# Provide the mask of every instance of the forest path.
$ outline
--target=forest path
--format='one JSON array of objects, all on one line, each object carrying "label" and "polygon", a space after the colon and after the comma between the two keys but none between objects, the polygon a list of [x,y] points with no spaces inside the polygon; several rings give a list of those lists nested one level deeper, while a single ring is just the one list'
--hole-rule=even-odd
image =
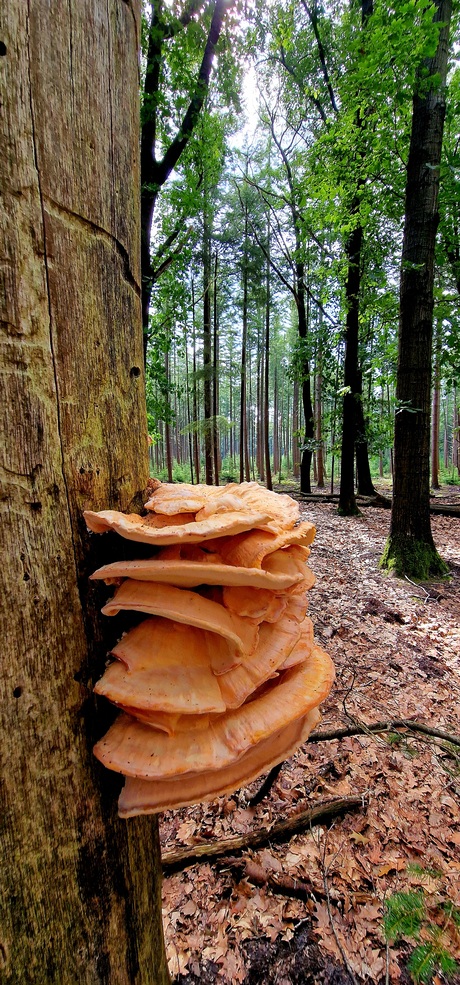
[{"label": "forest path", "polygon": [[[460,935],[448,913],[449,900],[460,907],[460,761],[453,748],[425,736],[407,732],[403,735],[363,736],[306,744],[285,766],[267,798],[256,808],[247,807],[247,796],[258,788],[258,783],[232,797],[165,814],[160,822],[164,850],[227,837],[258,828],[334,797],[363,795],[363,808],[326,827],[317,826],[283,844],[244,853],[244,873],[227,863],[199,864],[165,879],[163,890],[165,935],[171,971],[181,985],[243,982],[247,985],[333,985],[348,982],[384,983],[388,965],[388,982],[408,982],[406,959],[414,945],[408,941],[386,948],[382,927],[384,900],[401,891],[422,892],[429,924],[442,935],[443,947],[460,961]],[[390,511],[371,507],[353,519],[339,517],[334,504],[301,504],[302,518],[313,521],[318,528],[310,560],[318,581],[309,595],[309,609],[318,642],[328,650],[336,666],[337,681],[323,709],[322,731],[350,725],[350,719],[368,723],[395,718],[413,719],[458,735],[460,702],[460,520],[439,516],[431,518],[436,547],[451,567],[451,579],[419,586],[378,571],[378,563],[388,531]],[[287,898],[266,888],[272,876],[282,880],[298,879],[312,887],[308,899]]]}]

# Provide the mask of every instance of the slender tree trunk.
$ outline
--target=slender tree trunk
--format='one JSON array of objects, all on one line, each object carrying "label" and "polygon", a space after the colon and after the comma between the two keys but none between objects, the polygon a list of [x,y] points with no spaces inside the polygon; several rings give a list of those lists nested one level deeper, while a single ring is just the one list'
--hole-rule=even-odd
[{"label": "slender tree trunk", "polygon": [[436,326],[436,335],[434,348],[435,352],[433,378],[432,409],[431,440],[431,485],[433,489],[439,489],[439,445],[440,423],[440,397],[441,375],[440,361],[441,347],[441,334],[442,324],[439,319]]},{"label": "slender tree trunk", "polygon": [[443,405],[443,461],[445,470],[448,470],[449,466],[449,442],[448,419],[448,408],[449,404],[448,395],[447,395]]},{"label": "slender tree trunk", "polygon": [[[90,749],[106,728],[110,710],[96,707],[91,690],[121,629],[100,615],[101,591],[87,576],[111,554],[107,540],[88,535],[82,517],[83,508],[139,511],[148,477],[148,445],[142,346],[139,243],[138,66],[139,6],[110,0],[55,4],[34,1],[2,5],[0,15],[3,46],[0,183],[2,188],[1,259],[5,290],[0,300],[3,362],[2,418],[3,513],[1,526],[1,578],[3,667],[0,708],[3,762],[0,818],[2,828],[1,979],[10,985],[165,985],[168,981],[161,927],[161,864],[156,818],[118,819],[115,806],[121,778],[99,766]],[[88,26],[98,26],[89,43]]]},{"label": "slender tree trunk", "polygon": [[200,484],[200,450],[199,437],[197,428],[199,411],[198,410],[197,362],[196,339],[196,313],[194,283],[192,279],[191,291],[192,297],[192,314],[193,336],[193,361],[192,365],[193,373],[193,388],[192,392],[193,398],[193,418],[194,422],[193,443],[193,454],[194,458],[196,482]]},{"label": "slender tree trunk", "polygon": [[[169,482],[173,482],[172,459],[172,454],[171,431],[170,421],[168,416],[164,423],[165,431],[165,442],[166,458],[168,477]],[[170,390],[169,350],[167,350],[165,356],[165,370],[168,387],[168,394]],[[170,410],[169,397],[168,396],[167,409],[169,415]]]},{"label": "slender tree trunk", "polygon": [[218,422],[219,408],[219,341],[218,318],[217,278],[218,268],[218,255],[216,249],[214,265],[213,286],[213,424],[212,435],[214,466],[215,485],[219,485],[219,476],[221,465]]},{"label": "slender tree trunk", "polygon": [[[436,54],[424,64],[423,88],[414,95],[412,125],[407,174],[405,220],[401,271],[399,339],[396,395],[398,407],[395,422],[395,466],[390,534],[381,563],[409,576],[423,578],[444,573],[446,569],[435,548],[430,527],[430,404],[433,313],[434,259],[438,214],[437,209],[439,176],[445,108],[445,92],[451,0],[435,0],[435,21],[442,23]],[[426,71],[433,80],[427,92]]]},{"label": "slender tree trunk", "polygon": [[265,286],[266,290],[265,305],[265,338],[263,363],[264,371],[264,387],[263,420],[264,451],[266,482],[267,489],[273,490],[270,455],[269,426],[269,418],[270,402],[269,398],[270,388],[270,333],[271,311],[271,288],[270,265],[269,259],[270,253],[270,221],[268,216],[267,221],[267,243],[268,241],[265,275]]},{"label": "slender tree trunk", "polygon": [[315,411],[316,431],[317,465],[317,487],[321,489],[324,488],[325,481],[324,470],[324,450],[322,434],[322,357],[321,340],[318,349],[318,355],[316,371],[316,378],[315,399],[316,407]]},{"label": "slender tree trunk", "polygon": [[[379,450],[379,477],[383,479],[384,473],[384,465],[383,452],[381,447]],[[380,403],[380,410],[382,421],[384,416],[384,393],[383,382],[381,386]]]},{"label": "slender tree trunk", "polygon": [[[186,384],[186,396],[187,418],[187,426],[190,427],[191,421],[190,389],[189,368],[188,343],[186,339],[185,348],[185,362]],[[188,446],[188,452],[190,469],[191,483],[194,484],[193,455],[193,449],[192,434],[190,430],[189,430],[187,438]]]},{"label": "slender tree trunk", "polygon": [[[301,369],[301,393],[305,424],[304,441],[304,448],[301,455],[300,472],[300,491],[304,493],[311,493],[311,478],[312,444],[314,436],[314,418],[311,394],[310,371],[308,356],[305,352]],[[308,321],[305,291],[305,266],[303,261],[296,261],[296,297],[299,337],[305,344],[308,336]],[[301,248],[300,235],[296,228],[296,237],[297,253]]]},{"label": "slender tree trunk", "polygon": [[357,483],[357,490],[360,495],[367,496],[373,496],[377,494],[372,480],[370,468],[367,439],[366,435],[367,427],[367,422],[364,415],[363,405],[362,378],[361,369],[358,372],[358,382],[359,390],[361,395],[356,404],[356,422],[357,428],[355,449],[356,453]]},{"label": "slender tree trunk", "polygon": [[[233,371],[232,354],[230,354],[229,386],[229,414],[230,422],[233,423]],[[231,426],[229,436],[229,452],[232,468],[234,465],[234,460],[235,456],[234,447],[234,430]]]},{"label": "slender tree trunk", "polygon": [[[150,246],[154,210],[160,190],[170,176],[189,141],[198,121],[208,89],[214,55],[227,7],[226,0],[215,0],[212,6],[212,18],[202,59],[188,107],[182,120],[162,159],[157,161],[157,114],[160,101],[160,78],[163,59],[162,52],[164,42],[169,36],[165,31],[165,23],[162,14],[162,0],[154,0],[151,4],[151,20],[149,26],[147,60],[144,86],[143,122],[141,136],[141,260],[142,282],[142,315],[144,339],[144,352],[146,356],[149,333],[149,308],[156,271],[152,268]],[[182,18],[182,25],[189,23],[195,5],[191,2],[189,15]]]},{"label": "slender tree trunk", "polygon": [[208,213],[207,194],[205,198],[203,213],[203,375],[204,417],[205,475],[206,484],[213,484],[213,448],[211,418],[212,414],[212,386],[211,375],[212,371],[211,334],[211,238]]},{"label": "slender tree trunk", "polygon": [[273,400],[273,470],[275,474],[279,471],[279,442],[278,419],[279,414],[278,405],[279,400],[278,383],[278,375],[277,366],[275,365],[274,375]]},{"label": "slender tree trunk", "polygon": [[457,468],[458,473],[460,474],[460,408],[457,404],[457,397],[456,390],[454,390],[453,411],[453,430],[452,453],[452,463],[454,468]]},{"label": "slender tree trunk", "polygon": [[297,378],[295,378],[293,386],[293,416],[292,439],[293,474],[294,478],[298,478],[300,474],[299,436],[299,384]]},{"label": "slender tree trunk", "polygon": [[[364,178],[358,178],[356,193],[351,204],[350,213],[356,224],[349,235],[345,250],[348,263],[348,270],[346,284],[346,318],[345,341],[344,382],[346,390],[343,402],[342,437],[339,512],[343,515],[353,515],[359,512],[356,505],[354,475],[355,448],[359,439],[359,459],[363,485],[370,485],[373,489],[367,456],[362,398],[361,375],[359,371],[359,308],[360,302],[363,231],[359,215],[361,191],[364,185]],[[361,0],[361,19],[363,32],[369,18],[373,13],[373,0]],[[357,136],[363,127],[363,118],[359,109],[356,118],[356,130]]]},{"label": "slender tree trunk", "polygon": [[240,424],[240,448],[239,452],[240,462],[240,482],[249,481],[250,477],[248,443],[247,410],[247,345],[248,323],[248,222],[247,205],[245,202],[245,222],[243,268],[243,314],[242,337],[241,366]]}]

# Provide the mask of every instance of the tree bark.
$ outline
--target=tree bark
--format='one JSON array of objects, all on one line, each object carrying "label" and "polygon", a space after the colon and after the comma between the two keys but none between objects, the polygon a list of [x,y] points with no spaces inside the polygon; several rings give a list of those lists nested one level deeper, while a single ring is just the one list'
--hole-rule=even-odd
[{"label": "tree bark", "polygon": [[435,351],[433,381],[432,408],[431,447],[431,485],[433,489],[440,489],[439,476],[439,443],[440,421],[440,402],[441,374],[440,360],[441,352],[441,331],[442,325],[439,319],[436,328]]},{"label": "tree bark", "polygon": [[211,331],[211,232],[208,212],[209,208],[207,189],[205,189],[203,212],[203,381],[204,415],[205,483],[212,485],[213,481],[213,462],[212,417],[212,354]]},{"label": "tree bark", "polygon": [[[344,382],[346,390],[343,402],[341,463],[339,511],[342,515],[353,515],[359,512],[356,504],[354,476],[355,448],[359,457],[361,477],[361,492],[363,487],[373,487],[370,475],[364,417],[362,406],[362,379],[359,367],[359,334],[362,252],[364,235],[359,212],[360,208],[360,197],[365,181],[361,176],[357,183],[357,189],[350,206],[350,215],[355,218],[356,223],[347,240],[346,251],[348,266],[346,285],[346,303],[347,307],[345,337]],[[361,19],[363,31],[373,12],[373,0],[361,0]],[[356,130],[358,135],[363,127],[363,118],[359,109],[356,118]]]},{"label": "tree bark", "polygon": [[262,362],[263,368],[263,437],[264,443],[263,456],[265,463],[266,485],[267,489],[272,490],[273,486],[272,479],[270,455],[269,428],[269,418],[270,402],[269,398],[270,380],[270,335],[271,313],[271,279],[270,274],[271,270],[269,260],[271,242],[270,233],[270,219],[267,215],[267,244],[268,256],[266,260],[265,277],[265,327],[264,354]]},{"label": "tree bark", "polygon": [[2,511],[1,619],[4,660],[0,705],[3,769],[1,812],[3,856],[1,982],[22,985],[166,985],[168,977],[162,940],[158,827],[154,817],[125,822],[115,816],[120,778],[98,766],[90,750],[105,729],[111,711],[96,710],[90,686],[103,670],[106,654],[121,629],[99,615],[102,596],[87,575],[111,553],[110,539],[90,537],[81,518],[83,508],[138,511],[148,476],[148,447],[144,384],[140,289],[138,45],[140,14],[139,4],[97,0],[55,4],[34,1],[2,5],[0,35],[7,51],[1,59],[1,170],[0,273],[5,289],[0,295],[3,376]]},{"label": "tree bark", "polygon": [[220,440],[219,435],[218,419],[220,410],[219,401],[219,320],[218,297],[218,254],[216,249],[214,261],[213,288],[213,419],[214,419],[212,436],[213,440],[214,473],[215,477],[215,484],[219,486],[219,476],[221,468]]},{"label": "tree bark", "polygon": [[[381,563],[401,574],[421,578],[442,574],[447,570],[436,551],[432,536],[430,522],[430,405],[433,317],[434,260],[438,213],[439,172],[445,111],[445,93],[451,0],[436,0],[434,20],[441,25],[436,55],[424,63],[425,76],[414,96],[411,136],[407,172],[405,220],[401,269],[399,337],[396,396],[398,407],[395,419],[393,500],[390,533]],[[427,90],[427,76],[431,81]]]}]

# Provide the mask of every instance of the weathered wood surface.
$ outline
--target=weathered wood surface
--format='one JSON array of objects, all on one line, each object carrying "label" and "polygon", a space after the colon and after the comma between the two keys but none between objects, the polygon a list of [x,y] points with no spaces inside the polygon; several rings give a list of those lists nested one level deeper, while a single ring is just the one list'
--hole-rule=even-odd
[{"label": "weathered wood surface", "polygon": [[182,870],[191,865],[229,854],[248,849],[255,849],[269,843],[289,840],[293,835],[314,825],[330,822],[332,818],[364,806],[363,796],[351,796],[336,799],[320,804],[266,827],[249,832],[243,835],[196,845],[163,853],[163,871],[167,874]]},{"label": "weathered wood surface", "polygon": [[102,626],[100,591],[87,583],[88,571],[111,553],[111,538],[89,538],[81,516],[83,508],[133,510],[139,506],[148,475],[147,434],[144,394],[139,262],[138,43],[140,14],[138,0],[63,0],[58,5],[34,0],[1,5],[0,38],[6,50],[0,58],[1,138],[0,285],[2,396],[1,600],[2,666],[0,713],[2,740],[0,981],[41,985],[162,985],[168,981],[162,944],[158,831],[155,818],[120,821],[115,813],[119,778],[98,767],[90,748],[107,724],[96,715],[90,685],[103,666],[108,646],[121,631],[118,621]]}]

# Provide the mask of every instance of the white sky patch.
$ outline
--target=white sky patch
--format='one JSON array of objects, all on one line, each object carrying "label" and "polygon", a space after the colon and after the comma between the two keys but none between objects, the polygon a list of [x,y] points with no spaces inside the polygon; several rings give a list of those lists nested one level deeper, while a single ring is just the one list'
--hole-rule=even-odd
[{"label": "white sky patch", "polygon": [[251,143],[254,138],[259,122],[259,95],[256,72],[253,63],[251,62],[247,64],[243,78],[242,95],[242,103],[245,117],[244,122],[237,132],[230,139],[230,146],[240,148],[246,144]]}]

